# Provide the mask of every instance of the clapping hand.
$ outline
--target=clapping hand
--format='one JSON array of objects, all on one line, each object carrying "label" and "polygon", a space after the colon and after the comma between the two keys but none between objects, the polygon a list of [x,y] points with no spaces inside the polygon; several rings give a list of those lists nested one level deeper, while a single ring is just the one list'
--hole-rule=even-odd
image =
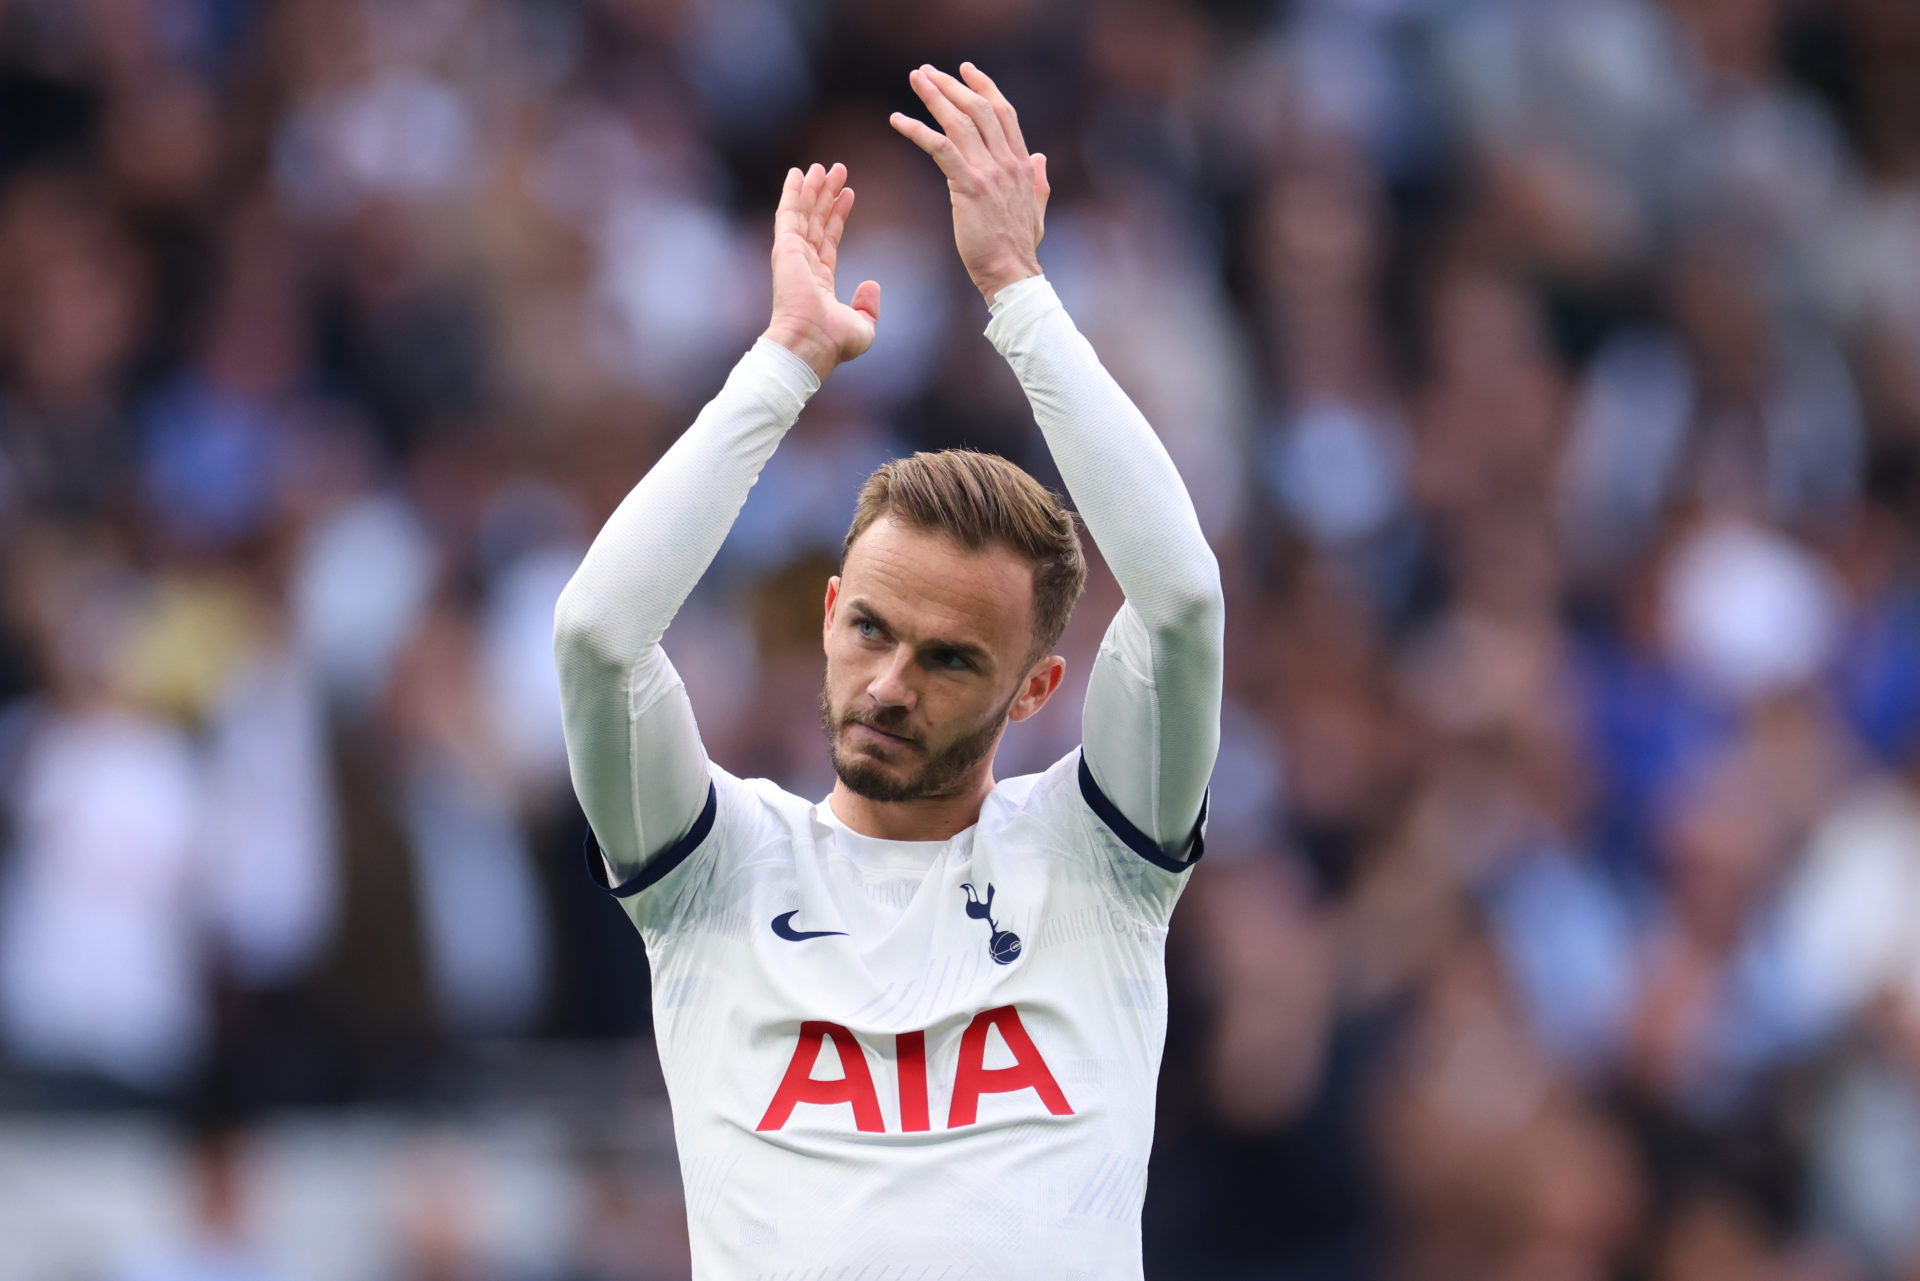
[{"label": "clapping hand", "polygon": [[834,269],[840,240],[856,194],[846,185],[847,170],[837,162],[828,170],[815,163],[804,174],[798,169],[789,169],[777,211],[772,255],[773,311],[765,336],[801,356],[823,380],[838,363],[858,357],[872,345],[880,308],[880,286],[873,280],[861,281],[848,304],[840,302],[835,294]]},{"label": "clapping hand", "polygon": [[1044,233],[1044,215],[1049,191],[1044,154],[1028,154],[1014,109],[991,79],[970,63],[962,63],[959,79],[928,65],[911,72],[910,83],[940,126],[939,131],[903,113],[893,113],[890,124],[933,158],[947,178],[953,209],[956,246],[973,282],[990,304],[999,289],[1041,271],[1036,251]]}]

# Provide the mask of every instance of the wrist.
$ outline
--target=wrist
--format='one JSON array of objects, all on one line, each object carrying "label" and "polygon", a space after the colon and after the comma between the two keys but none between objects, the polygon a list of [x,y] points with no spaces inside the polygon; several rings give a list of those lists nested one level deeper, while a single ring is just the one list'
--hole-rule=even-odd
[{"label": "wrist", "polygon": [[1000,290],[1025,279],[1043,274],[1037,256],[1029,255],[1003,264],[997,264],[992,268],[970,277],[990,307]]},{"label": "wrist", "polygon": [[805,362],[823,382],[839,362],[837,347],[814,327],[800,323],[776,318],[763,333],[763,337],[784,347]]}]

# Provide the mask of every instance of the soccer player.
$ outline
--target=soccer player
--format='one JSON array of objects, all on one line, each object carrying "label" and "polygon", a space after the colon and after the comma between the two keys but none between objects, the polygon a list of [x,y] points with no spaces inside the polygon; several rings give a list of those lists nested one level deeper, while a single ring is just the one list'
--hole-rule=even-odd
[{"label": "soccer player", "polygon": [[1015,370],[1070,494],[1126,595],[1090,671],[1081,748],[1041,774],[995,782],[993,753],[1007,723],[1038,714],[1063,678],[1055,646],[1085,580],[1074,520],[1059,499],[1005,460],[964,450],[917,455],[880,467],[861,490],[839,573],[825,584],[821,714],[838,782],[818,804],[709,763],[684,689],[657,642],[717,550],[761,468],[823,378],[872,344],[880,287],[865,280],[844,304],[834,294],[835,253],[855,198],[842,166],[789,172],[775,219],[773,321],[693,424],[615,511],[560,599],[555,630],[572,776],[601,848],[589,862],[641,930],[653,965],[657,1039],[674,1114],[697,1278],[1038,1279],[1139,1277],[1139,1225],[1166,1014],[1164,934],[1190,865],[1201,856],[1206,786],[1217,750],[1224,618],[1218,569],[1170,457],[1063,310],[1036,259],[1048,189],[1043,155],[1028,155],[1014,111],[987,75],[964,63],[958,77],[924,66],[909,77],[939,128],[896,113],[892,126],[930,155],[949,180],[958,252],[992,310],[986,334]]}]

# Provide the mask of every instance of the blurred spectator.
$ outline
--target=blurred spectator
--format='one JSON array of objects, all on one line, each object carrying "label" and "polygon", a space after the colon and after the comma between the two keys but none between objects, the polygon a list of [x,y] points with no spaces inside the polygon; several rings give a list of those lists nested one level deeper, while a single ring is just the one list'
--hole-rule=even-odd
[{"label": "blurred spectator", "polygon": [[691,1265],[686,1224],[686,1204],[676,1188],[660,1186],[660,1181],[626,1169],[612,1155],[599,1155],[584,1160],[581,1171],[585,1184],[581,1221],[576,1227],[571,1258],[562,1275],[566,1281],[664,1281],[687,1275]]},{"label": "blurred spectator", "polygon": [[513,781],[500,751],[501,738],[483,722],[473,675],[475,639],[470,618],[456,607],[442,606],[426,619],[396,669],[385,729],[397,746],[399,816],[412,850],[428,978],[444,1024],[468,1035],[531,1031],[545,993],[547,948],[539,898],[519,821],[512,808]]},{"label": "blurred spectator", "polygon": [[42,1071],[72,1073],[138,1093],[161,1095],[184,1084],[203,1055],[209,1015],[196,925],[205,793],[190,742],[181,729],[128,697],[127,654],[151,597],[146,585],[121,565],[44,545],[23,569],[30,576],[38,659],[48,682],[41,699],[11,711],[17,756],[7,799],[13,837],[0,894],[0,1036],[15,1059]]},{"label": "blurred spectator", "polygon": [[250,1222],[249,1173],[247,1166],[247,1133],[242,1130],[215,1126],[195,1136],[190,1154],[192,1219],[190,1228],[176,1244],[155,1246],[136,1253],[111,1273],[112,1281],[285,1281],[293,1275],[257,1244],[257,1228]]}]

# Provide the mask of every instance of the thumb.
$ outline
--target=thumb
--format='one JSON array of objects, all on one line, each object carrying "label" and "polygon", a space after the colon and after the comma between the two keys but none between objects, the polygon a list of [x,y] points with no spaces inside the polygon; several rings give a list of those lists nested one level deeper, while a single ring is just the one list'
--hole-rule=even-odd
[{"label": "thumb", "polygon": [[866,280],[861,282],[854,292],[850,305],[852,309],[865,315],[870,321],[877,322],[880,313],[881,287],[876,281]]},{"label": "thumb", "polygon": [[1045,213],[1050,194],[1050,186],[1046,173],[1046,158],[1044,153],[1035,153],[1030,156],[1035,194],[1037,203],[1035,244],[1036,248],[1044,238]]}]

